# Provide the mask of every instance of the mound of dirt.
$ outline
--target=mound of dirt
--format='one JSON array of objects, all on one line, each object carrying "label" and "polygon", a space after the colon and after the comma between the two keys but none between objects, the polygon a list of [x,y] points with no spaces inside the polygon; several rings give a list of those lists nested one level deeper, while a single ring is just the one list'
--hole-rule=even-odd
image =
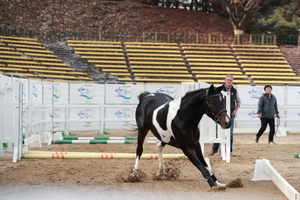
[{"label": "mound of dirt", "polygon": [[225,186],[232,188],[236,188],[243,187],[243,184],[240,178],[238,178],[232,181],[228,184]]}]

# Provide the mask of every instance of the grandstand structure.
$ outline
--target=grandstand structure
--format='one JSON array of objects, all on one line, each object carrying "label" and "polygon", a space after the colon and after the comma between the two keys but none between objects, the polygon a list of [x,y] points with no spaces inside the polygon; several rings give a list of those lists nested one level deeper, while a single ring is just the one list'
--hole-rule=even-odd
[{"label": "grandstand structure", "polygon": [[87,76],[87,73],[82,72],[78,72],[71,68],[69,64],[63,63],[62,60],[58,59],[54,52],[48,50],[39,42],[35,39],[29,38],[12,37],[4,36],[0,36],[0,70],[6,75],[11,75],[16,76],[43,79],[70,80],[88,81],[93,80]]},{"label": "grandstand structure", "polygon": [[233,74],[235,84],[249,84],[253,85],[262,84],[299,84],[300,80],[287,61],[280,50],[277,45],[237,45],[215,44],[163,43],[127,42],[83,41],[72,40],[68,40],[67,45],[74,48],[75,53],[86,59],[91,63],[95,63],[95,67],[99,68],[104,72],[114,77],[119,81],[140,82],[170,82],[174,83],[183,82],[192,82],[203,81],[209,83],[215,83],[219,84],[223,83],[226,74]]},{"label": "grandstand structure", "polygon": [[[121,82],[166,83],[197,82],[203,81],[209,83],[222,84],[226,74],[233,74],[235,84],[260,85],[264,84],[293,85],[300,85],[300,78],[296,74],[280,50],[277,45],[245,45],[223,44],[205,44],[171,43],[123,42],[101,41],[91,41],[69,40],[66,43],[68,47],[73,48],[75,56],[79,56],[104,74],[111,80]],[[86,72],[75,71],[70,64],[66,63],[59,59],[55,53],[46,49],[42,44],[35,39],[29,38],[24,38],[0,36],[0,72],[9,75],[47,79],[84,81],[93,81]]]}]

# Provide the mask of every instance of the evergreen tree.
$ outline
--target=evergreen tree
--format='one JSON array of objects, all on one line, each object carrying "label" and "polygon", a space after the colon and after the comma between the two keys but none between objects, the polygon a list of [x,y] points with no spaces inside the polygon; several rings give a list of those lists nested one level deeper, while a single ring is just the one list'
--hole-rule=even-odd
[{"label": "evergreen tree", "polygon": [[260,34],[265,33],[280,34],[277,36],[286,37],[296,37],[298,34],[298,29],[300,29],[300,5],[299,1],[294,1],[288,0],[290,1],[283,1],[274,3],[267,6],[259,12],[254,15],[253,18],[255,24],[252,26],[246,29],[248,33],[255,33]]}]

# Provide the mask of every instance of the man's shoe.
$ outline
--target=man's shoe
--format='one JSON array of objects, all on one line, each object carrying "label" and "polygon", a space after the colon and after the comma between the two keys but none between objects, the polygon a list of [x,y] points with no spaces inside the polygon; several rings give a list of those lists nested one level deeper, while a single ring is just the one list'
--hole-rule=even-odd
[{"label": "man's shoe", "polygon": [[275,145],[276,145],[276,143],[272,141],[269,141],[268,144]]},{"label": "man's shoe", "polygon": [[213,150],[207,155],[211,156],[215,154],[216,152],[217,154],[217,151],[213,151]]},{"label": "man's shoe", "polygon": [[232,157],[236,157],[236,155],[231,152],[230,155]]},{"label": "man's shoe", "polygon": [[258,139],[255,139],[255,142],[258,143]]}]

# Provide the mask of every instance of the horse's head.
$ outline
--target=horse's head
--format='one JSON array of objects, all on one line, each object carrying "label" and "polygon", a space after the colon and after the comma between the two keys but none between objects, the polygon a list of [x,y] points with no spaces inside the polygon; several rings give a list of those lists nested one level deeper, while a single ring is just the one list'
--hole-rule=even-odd
[{"label": "horse's head", "polygon": [[217,88],[214,87],[213,84],[206,90],[205,98],[206,96],[206,107],[207,105],[206,113],[209,117],[213,119],[216,123],[220,124],[222,128],[226,129],[230,127],[231,125],[230,117],[227,114],[225,100],[221,92],[223,90],[224,86],[224,84],[221,86]]}]

